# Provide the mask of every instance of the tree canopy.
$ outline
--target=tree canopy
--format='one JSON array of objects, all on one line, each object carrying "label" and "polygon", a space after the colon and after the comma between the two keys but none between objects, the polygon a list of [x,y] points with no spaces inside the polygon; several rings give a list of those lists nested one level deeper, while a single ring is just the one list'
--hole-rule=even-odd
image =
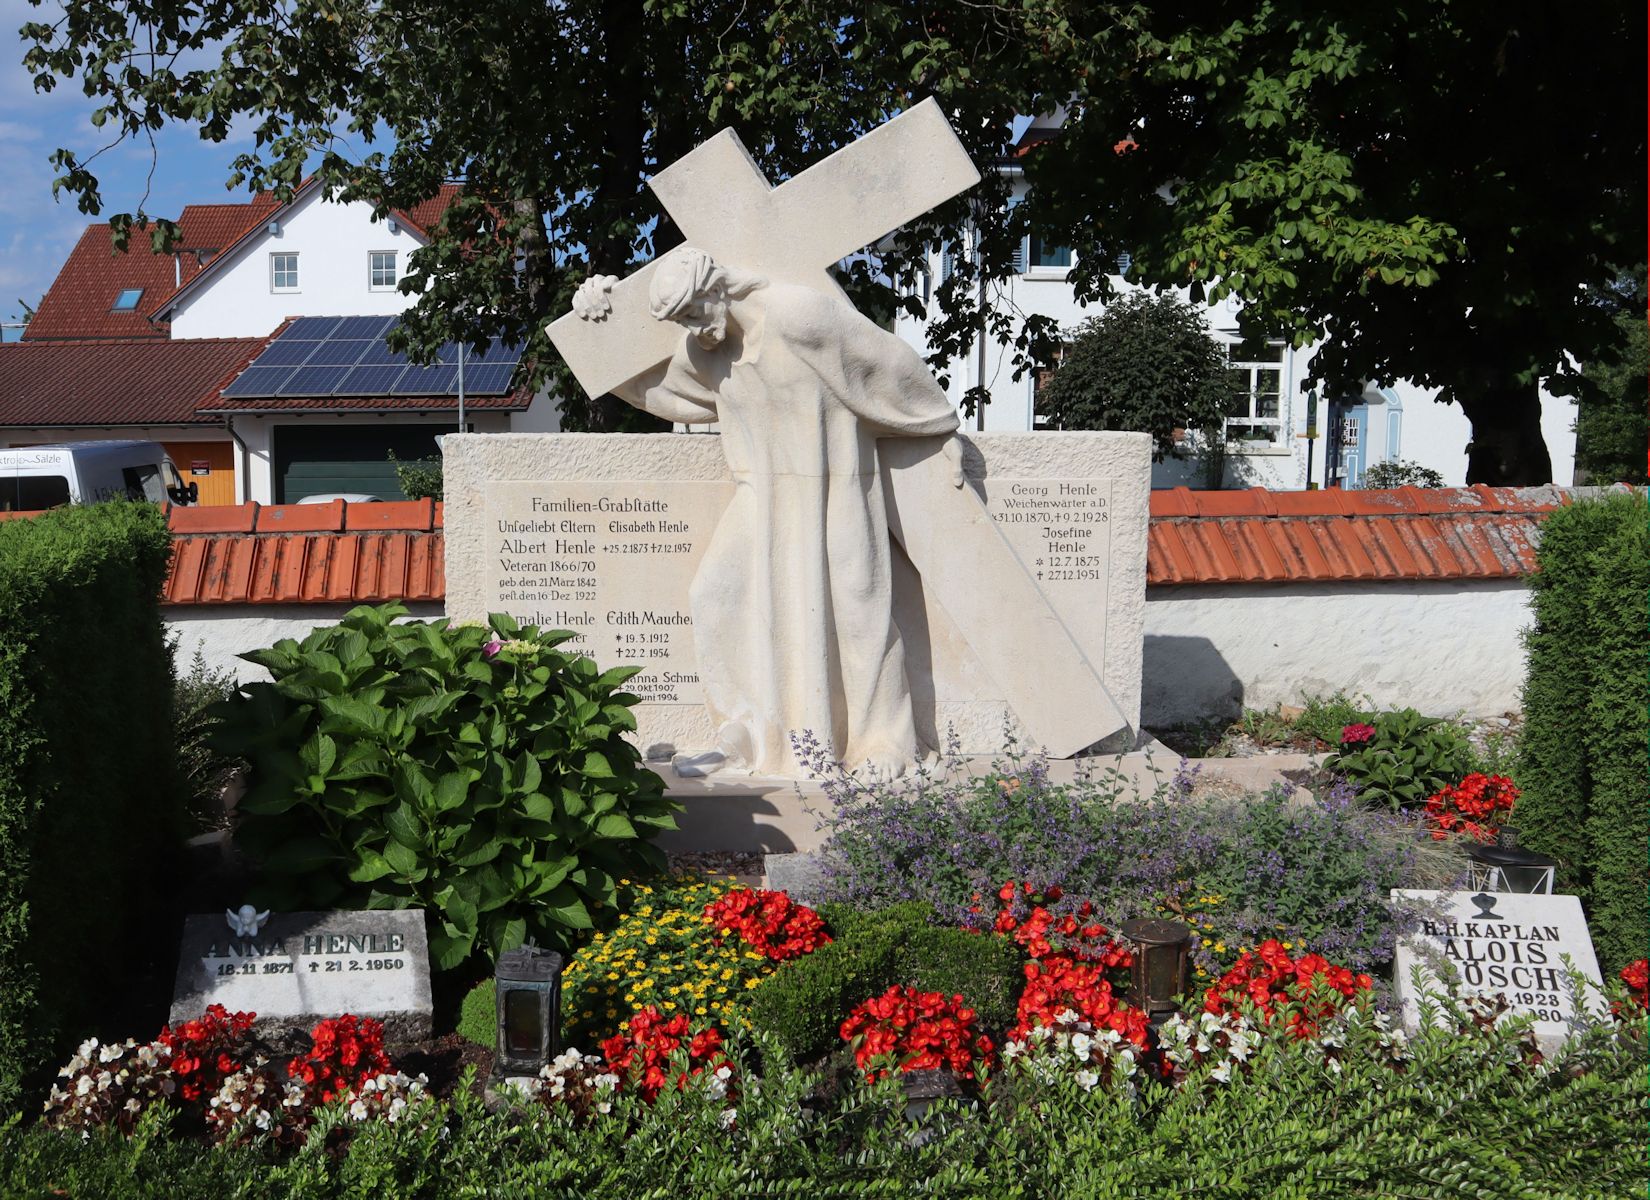
[{"label": "tree canopy", "polygon": [[1245,333],[1319,342],[1311,373],[1331,394],[1407,377],[1461,404],[1473,424],[1468,481],[1535,484],[1551,477],[1539,426],[1538,379],[1571,371],[1566,351],[1585,363],[1608,346],[1615,332],[1594,296],[1644,253],[1645,123],[1630,119],[1645,93],[1644,16],[1632,6],[1589,0],[1562,6],[1522,0],[1494,5],[1461,0],[1397,6],[1330,0],[1182,0],[1098,11],[1073,2],[1055,50],[1069,61],[1077,84],[1061,135],[1026,159],[1040,217],[1077,252],[1076,285],[1089,298],[1108,287],[1100,266],[1129,253],[1131,282],[1190,287],[1193,297],[1238,296]]},{"label": "tree canopy", "polygon": [[1200,309],[1175,297],[1135,292],[1107,306],[1100,316],[1084,321],[1053,376],[1038,396],[1038,409],[1064,429],[1145,431],[1153,436],[1153,461],[1183,456],[1182,439],[1186,430],[1204,431],[1206,436],[1224,440],[1224,421],[1235,389],[1222,346],[1211,336]]},{"label": "tree canopy", "polygon": [[[27,63],[39,88],[74,79],[98,104],[93,122],[128,138],[177,122],[217,141],[250,123],[257,144],[234,159],[231,185],[289,192],[309,169],[336,195],[388,209],[415,205],[448,180],[466,185],[432,246],[414,255],[406,286],[422,295],[403,327],[414,350],[429,354],[446,337],[525,336],[544,376],[557,368],[542,329],[590,271],[618,272],[680,240],[645,189],[645,179],[724,125],[734,127],[775,182],[803,168],[919,99],[936,95],[981,167],[1000,162],[1014,116],[1068,110],[1062,133],[1024,158],[1032,192],[1010,207],[1003,173],[912,225],[846,272],[845,286],[868,311],[922,307],[909,283],[927,246],[953,245],[956,269],[937,287],[930,360],[939,368],[965,354],[980,330],[1017,346],[1022,364],[1051,361],[1059,343],[1050,321],[1012,311],[987,284],[1009,276],[1019,240],[1031,225],[1077,250],[1074,282],[1087,300],[1107,291],[1102,265],[1129,253],[1131,282],[1241,299],[1245,335],[1321,341],[1313,378],[1332,391],[1407,376],[1460,403],[1474,424],[1468,479],[1496,483],[1539,482],[1550,470],[1538,427],[1537,380],[1594,358],[1615,325],[1588,296],[1643,255],[1645,126],[1625,119],[1644,92],[1643,20],[1632,6],[1589,0],[1565,6],[1449,0],[1394,8],[1339,0],[1215,0],[1211,3],[895,0],[848,5],[815,0],[758,5],[708,0],[65,0],[59,19],[26,25]],[[59,150],[59,183],[93,213],[103,206],[91,160]],[[130,211],[111,218],[120,234],[146,215]],[[604,417],[574,405],[572,424]]]}]

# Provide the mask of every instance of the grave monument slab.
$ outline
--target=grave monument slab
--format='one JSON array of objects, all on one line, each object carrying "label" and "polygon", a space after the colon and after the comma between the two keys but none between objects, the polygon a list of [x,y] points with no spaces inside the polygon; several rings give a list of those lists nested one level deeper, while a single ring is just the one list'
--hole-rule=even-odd
[{"label": "grave monument slab", "polygon": [[1497,892],[1452,892],[1394,889],[1393,898],[1422,903],[1438,914],[1423,920],[1417,931],[1398,942],[1394,971],[1407,1026],[1418,1025],[1420,994],[1413,979],[1419,967],[1423,990],[1441,990],[1439,979],[1454,975],[1464,995],[1505,997],[1513,1012],[1534,1014],[1534,1032],[1545,1046],[1561,1041],[1577,1015],[1569,980],[1571,967],[1593,985],[1582,998],[1585,1012],[1597,1018],[1607,1009],[1597,989],[1601,976],[1579,899],[1575,896]]},{"label": "grave monument slab", "polygon": [[256,1014],[254,1032],[278,1045],[297,1044],[319,1020],[348,1013],[382,1020],[390,1042],[422,1040],[430,1035],[432,1009],[429,962],[423,910],[338,911],[254,914],[244,907],[238,912],[186,916],[169,1020],[174,1024],[199,1017],[210,1003]]}]

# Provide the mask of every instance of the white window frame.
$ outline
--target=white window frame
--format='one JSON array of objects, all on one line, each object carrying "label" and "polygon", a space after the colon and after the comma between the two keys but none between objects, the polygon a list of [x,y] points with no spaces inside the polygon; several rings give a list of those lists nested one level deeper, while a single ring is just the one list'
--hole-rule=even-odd
[{"label": "white window frame", "polygon": [[[270,252],[269,259],[269,271],[270,289],[272,293],[296,293],[300,291],[299,256],[295,251]],[[289,272],[277,265],[280,259],[291,259],[290,272],[293,282],[287,286],[278,282],[280,276]]]},{"label": "white window frame", "polygon": [[[369,292],[395,292],[399,276],[398,252],[393,249],[389,250],[372,250],[368,251],[369,261]],[[391,278],[388,283],[377,282],[378,266],[376,259],[383,255],[389,255]]]},{"label": "white window frame", "polygon": [[[1231,358],[1242,343],[1234,339],[1225,343],[1229,370],[1235,375],[1242,373],[1247,375],[1247,412],[1242,415],[1230,415],[1226,418],[1227,452],[1250,455],[1286,455],[1292,453],[1291,439],[1292,427],[1289,399],[1290,348],[1282,341],[1268,341],[1268,351],[1276,351],[1277,359]],[[1277,415],[1273,417],[1256,415],[1256,397],[1273,393],[1260,391],[1259,373],[1264,370],[1275,371],[1277,375]],[[1273,427],[1276,431],[1272,439],[1264,441],[1249,439],[1234,440],[1229,433],[1235,427],[1253,428],[1257,426]]]},{"label": "white window frame", "polygon": [[1027,235],[1023,245],[1025,269],[1024,274],[1027,278],[1063,280],[1067,278],[1076,261],[1076,253],[1068,247],[1055,247],[1066,249],[1071,262],[1064,266],[1044,265],[1033,262],[1033,247],[1039,239],[1036,235]]}]

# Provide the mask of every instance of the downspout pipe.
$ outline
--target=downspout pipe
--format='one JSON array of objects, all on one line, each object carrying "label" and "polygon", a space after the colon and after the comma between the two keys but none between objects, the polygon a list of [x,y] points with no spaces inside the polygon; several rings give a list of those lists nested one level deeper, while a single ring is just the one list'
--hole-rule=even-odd
[{"label": "downspout pipe", "polygon": [[226,431],[237,448],[236,463],[236,504],[247,502],[249,490],[249,480],[247,476],[249,454],[247,446],[234,427],[233,416],[225,414],[224,421]]}]

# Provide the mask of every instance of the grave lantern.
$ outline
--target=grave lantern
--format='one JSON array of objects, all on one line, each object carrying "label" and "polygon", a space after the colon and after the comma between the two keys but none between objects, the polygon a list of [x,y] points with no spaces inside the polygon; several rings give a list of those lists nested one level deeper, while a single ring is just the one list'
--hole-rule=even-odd
[{"label": "grave lantern", "polygon": [[1557,861],[1550,857],[1516,847],[1474,843],[1469,848],[1469,888],[1486,891],[1552,894]]},{"label": "grave lantern", "polygon": [[495,972],[497,1032],[494,1077],[537,1076],[558,1050],[560,1016],[560,985],[564,962],[560,954],[529,945],[499,955]]},{"label": "grave lantern", "polygon": [[1123,922],[1119,928],[1122,935],[1131,945],[1134,957],[1129,1002],[1147,1013],[1150,1020],[1176,1010],[1175,998],[1186,992],[1189,984],[1189,954],[1192,929],[1182,922],[1156,918],[1141,918]]}]

